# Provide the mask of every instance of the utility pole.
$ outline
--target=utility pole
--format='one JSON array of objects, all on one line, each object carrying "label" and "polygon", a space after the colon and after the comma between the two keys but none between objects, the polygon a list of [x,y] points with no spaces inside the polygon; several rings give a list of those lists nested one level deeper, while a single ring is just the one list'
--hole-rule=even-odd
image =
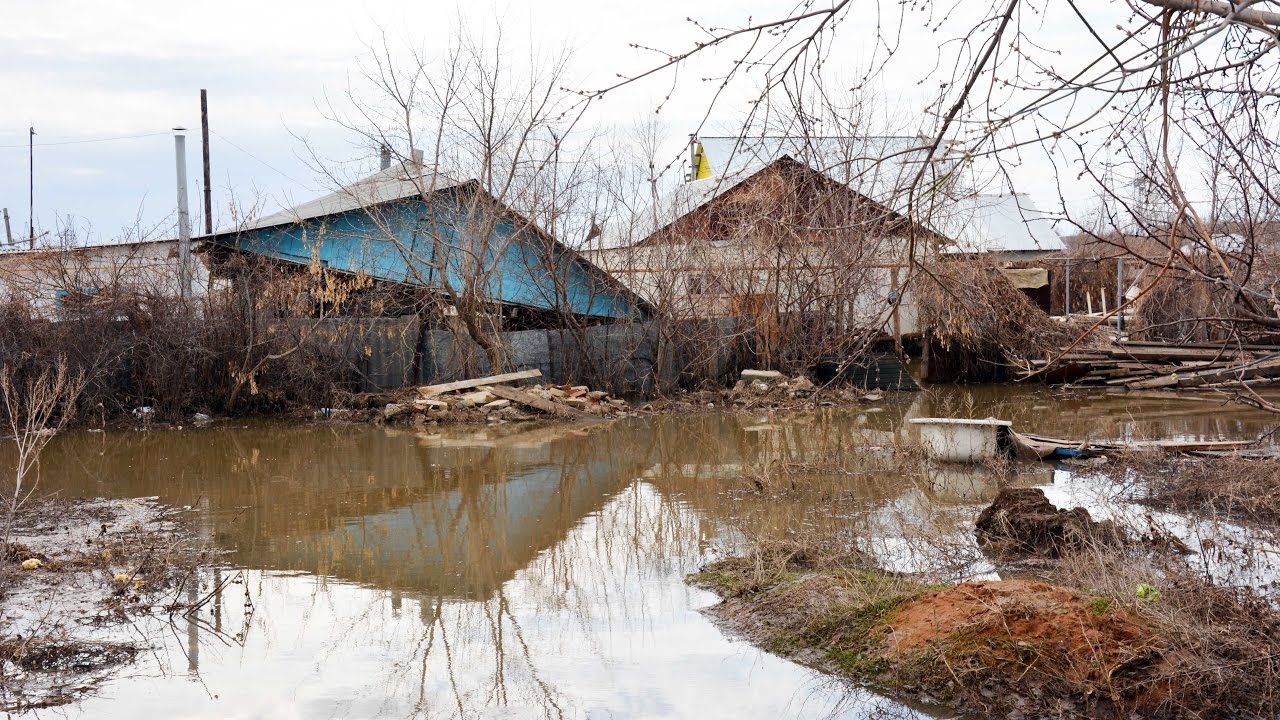
[{"label": "utility pole", "polygon": [[1065,291],[1064,295],[1065,313],[1066,320],[1069,320],[1071,315],[1071,262],[1069,258],[1065,265]]},{"label": "utility pole", "polygon": [[179,281],[181,297],[185,300],[189,298],[191,293],[190,258],[191,246],[187,182],[185,134],[185,128],[177,127],[175,133],[178,215],[179,251]]},{"label": "utility pole", "polygon": [[207,93],[206,89],[200,89],[200,95],[203,153],[203,173],[204,217],[205,234],[210,236],[213,232],[211,209],[211,175],[209,129]]},{"label": "utility pole", "polygon": [[34,249],[35,235],[34,228],[34,137],[36,133],[33,125],[29,127],[29,249]]},{"label": "utility pole", "polygon": [[5,227],[6,241],[6,245],[12,245],[13,241],[10,223],[10,218],[8,209],[7,207],[3,209],[3,218]]}]

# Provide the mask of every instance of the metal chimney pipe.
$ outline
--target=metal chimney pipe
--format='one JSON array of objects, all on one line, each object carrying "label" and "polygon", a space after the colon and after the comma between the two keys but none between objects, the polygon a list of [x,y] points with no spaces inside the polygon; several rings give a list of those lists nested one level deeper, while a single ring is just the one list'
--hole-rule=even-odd
[{"label": "metal chimney pipe", "polygon": [[191,236],[188,200],[185,135],[185,128],[175,128],[175,138],[178,214],[179,286],[181,297],[185,300],[191,296],[191,276],[190,269],[191,247]]},{"label": "metal chimney pipe", "polygon": [[391,164],[391,147],[385,143],[381,145],[380,160],[380,170],[386,170],[390,168]]}]

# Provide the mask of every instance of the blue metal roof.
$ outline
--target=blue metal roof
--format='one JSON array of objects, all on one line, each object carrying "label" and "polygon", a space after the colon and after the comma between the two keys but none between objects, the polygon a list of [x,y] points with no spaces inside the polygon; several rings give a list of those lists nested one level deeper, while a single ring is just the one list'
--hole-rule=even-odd
[{"label": "blue metal roof", "polygon": [[375,279],[431,288],[462,290],[469,281],[478,283],[480,292],[497,302],[592,317],[619,319],[641,318],[649,314],[647,305],[609,275],[487,195],[472,182],[423,193],[416,192],[375,205],[336,210],[327,214],[299,213],[290,221],[286,212],[272,217],[278,223],[222,233],[206,239],[211,243],[288,262],[319,265],[340,271],[363,274]]}]

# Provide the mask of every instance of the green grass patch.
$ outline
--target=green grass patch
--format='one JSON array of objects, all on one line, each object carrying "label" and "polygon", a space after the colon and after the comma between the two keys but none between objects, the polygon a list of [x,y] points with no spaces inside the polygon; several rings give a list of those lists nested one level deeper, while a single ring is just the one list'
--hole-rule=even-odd
[{"label": "green grass patch", "polygon": [[939,587],[873,570],[805,561],[800,566],[784,557],[731,558],[713,563],[687,578],[691,584],[710,589],[734,602],[732,623],[768,652],[789,657],[801,656],[821,669],[861,682],[874,682],[889,669],[889,662],[880,656],[887,625],[894,611],[902,604]]}]

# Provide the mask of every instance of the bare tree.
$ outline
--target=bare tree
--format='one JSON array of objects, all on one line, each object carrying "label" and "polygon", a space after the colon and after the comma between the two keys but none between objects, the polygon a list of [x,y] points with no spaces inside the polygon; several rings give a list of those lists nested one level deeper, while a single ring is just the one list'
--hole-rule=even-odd
[{"label": "bare tree", "polygon": [[69,369],[65,358],[60,358],[50,367],[41,369],[35,374],[23,378],[13,367],[6,365],[0,369],[0,394],[3,398],[5,417],[15,447],[12,491],[5,493],[7,515],[3,539],[7,546],[18,510],[35,490],[35,472],[41,452],[50,439],[70,420],[74,412],[76,398],[84,385],[84,375]]},{"label": "bare tree", "polygon": [[[1273,0],[1234,3],[1137,0],[1085,8],[1076,2],[1040,4],[1003,0],[950,7],[800,3],[790,11],[725,28],[691,22],[702,38],[684,49],[662,50],[658,61],[606,87],[581,92],[584,102],[597,101],[621,86],[670,72],[713,50],[733,58],[718,77],[717,98],[733,84],[751,83],[758,95],[743,126],[744,138],[780,105],[767,100],[780,97],[802,119],[807,92],[835,85],[831,60],[834,50],[850,43],[866,48],[861,75],[841,85],[865,93],[904,56],[919,56],[923,41],[936,46],[936,63],[908,80],[937,83],[936,99],[916,109],[929,118],[914,149],[926,160],[904,192],[903,213],[913,220],[928,220],[939,198],[927,170],[938,158],[957,157],[961,171],[1008,187],[1022,166],[1037,165],[1057,180],[1059,227],[1076,226],[1108,259],[1127,258],[1126,271],[1143,274],[1114,313],[1153,310],[1150,328],[1176,320],[1221,343],[1267,338],[1280,324],[1274,290],[1278,203],[1276,105],[1280,96],[1277,5]],[[1107,210],[1099,216],[1073,198],[1091,186]],[[923,236],[911,236],[913,273],[929,275],[926,253],[914,252]],[[1175,308],[1171,301],[1200,298]]]},{"label": "bare tree", "polygon": [[[484,353],[489,369],[498,373],[506,362],[501,333],[520,309],[502,304],[502,294],[522,282],[554,319],[565,320],[567,272],[576,260],[573,253],[560,246],[555,239],[587,232],[589,221],[576,207],[590,201],[583,191],[592,168],[589,155],[592,137],[574,135],[578,116],[569,113],[568,56],[532,57],[526,67],[512,59],[501,35],[490,43],[461,33],[438,59],[418,52],[398,52],[386,43],[372,49],[366,75],[373,97],[352,93],[354,113],[338,113],[337,120],[363,137],[368,145],[389,149],[398,181],[410,186],[425,214],[406,223],[403,204],[377,205],[373,198],[357,198],[380,229],[374,242],[393,245],[407,268],[409,282],[422,289],[417,300],[422,315],[454,331],[464,348],[472,343]],[[542,251],[535,260],[514,249],[521,242],[542,243]],[[353,187],[330,172],[330,178],[341,187]],[[513,264],[522,264],[523,273],[513,273]]]}]

